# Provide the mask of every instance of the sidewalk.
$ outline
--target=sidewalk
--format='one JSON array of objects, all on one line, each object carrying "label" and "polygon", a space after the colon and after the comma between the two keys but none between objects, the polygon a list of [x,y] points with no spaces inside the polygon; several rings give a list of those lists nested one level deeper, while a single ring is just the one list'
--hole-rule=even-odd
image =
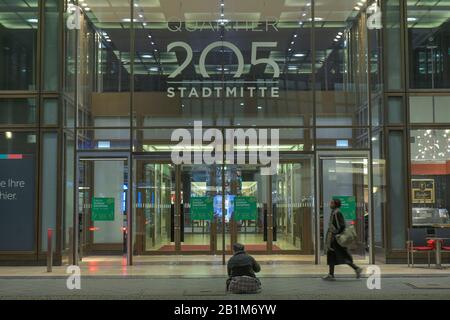
[{"label": "sidewalk", "polygon": [[[117,277],[124,278],[223,278],[226,274],[226,266],[222,266],[222,256],[155,256],[136,258],[133,266],[127,266],[125,258],[117,257],[92,257],[86,258],[80,264],[82,277],[106,278]],[[288,256],[275,256],[255,256],[263,268],[258,276],[262,278],[290,278],[294,277],[313,278],[320,277],[327,273],[328,268],[325,264],[315,265],[304,257]],[[405,265],[383,264],[379,266],[384,277],[450,277],[450,269],[435,269],[433,264],[430,269],[425,265],[417,265],[413,268],[409,268]],[[67,277],[67,266],[59,267],[53,267],[53,273],[47,273],[44,266],[38,267],[0,267],[0,278],[56,278]],[[353,276],[353,270],[346,266],[337,266],[336,274],[344,276]],[[367,261],[354,261],[363,267],[367,266]]]}]

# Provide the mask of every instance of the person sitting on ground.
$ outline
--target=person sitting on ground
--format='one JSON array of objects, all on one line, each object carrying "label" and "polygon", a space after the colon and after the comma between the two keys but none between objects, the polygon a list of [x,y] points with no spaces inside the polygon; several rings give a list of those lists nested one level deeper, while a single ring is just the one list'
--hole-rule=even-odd
[{"label": "person sitting on ground", "polygon": [[233,245],[233,250],[234,254],[228,262],[227,267],[229,277],[227,281],[227,291],[234,293],[258,293],[261,289],[261,284],[255,273],[260,272],[261,268],[254,258],[246,253],[244,245],[237,243]]}]

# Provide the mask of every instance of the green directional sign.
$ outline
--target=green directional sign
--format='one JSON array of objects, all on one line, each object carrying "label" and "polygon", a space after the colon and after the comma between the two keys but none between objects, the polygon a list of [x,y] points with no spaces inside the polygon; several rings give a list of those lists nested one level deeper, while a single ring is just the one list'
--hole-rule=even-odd
[{"label": "green directional sign", "polygon": [[356,198],[353,196],[334,196],[333,199],[335,198],[340,200],[341,202],[341,207],[340,209],[345,219],[351,221],[356,220]]},{"label": "green directional sign", "polygon": [[255,220],[258,218],[257,205],[257,201],[255,197],[236,196],[234,200],[234,219],[238,221],[241,220]]},{"label": "green directional sign", "polygon": [[190,202],[190,212],[191,220],[207,220],[212,221],[214,218],[214,209],[213,198],[211,197],[191,197]]},{"label": "green directional sign", "polygon": [[115,219],[115,199],[113,198],[100,198],[94,197],[92,200],[92,221],[114,221]]}]

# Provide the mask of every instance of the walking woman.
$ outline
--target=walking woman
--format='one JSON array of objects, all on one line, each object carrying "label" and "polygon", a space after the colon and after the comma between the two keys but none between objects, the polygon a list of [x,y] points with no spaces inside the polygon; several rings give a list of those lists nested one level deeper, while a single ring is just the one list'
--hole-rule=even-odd
[{"label": "walking woman", "polygon": [[336,236],[344,232],[346,228],[345,220],[341,211],[340,212],[341,202],[339,199],[333,199],[330,204],[330,207],[332,211],[330,217],[328,230],[326,236],[325,244],[327,251],[327,263],[329,267],[329,274],[323,278],[324,280],[333,281],[335,280],[334,271],[336,265],[346,264],[353,268],[358,279],[361,277],[362,269],[353,263],[353,258],[346,248],[340,246],[336,239]]}]

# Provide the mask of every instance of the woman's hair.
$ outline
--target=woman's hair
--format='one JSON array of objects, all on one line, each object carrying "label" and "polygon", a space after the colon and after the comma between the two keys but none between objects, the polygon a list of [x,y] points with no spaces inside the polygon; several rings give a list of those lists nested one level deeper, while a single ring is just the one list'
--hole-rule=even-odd
[{"label": "woman's hair", "polygon": [[333,200],[333,201],[335,205],[336,208],[340,208],[341,206],[341,200],[336,198],[334,199]]}]

